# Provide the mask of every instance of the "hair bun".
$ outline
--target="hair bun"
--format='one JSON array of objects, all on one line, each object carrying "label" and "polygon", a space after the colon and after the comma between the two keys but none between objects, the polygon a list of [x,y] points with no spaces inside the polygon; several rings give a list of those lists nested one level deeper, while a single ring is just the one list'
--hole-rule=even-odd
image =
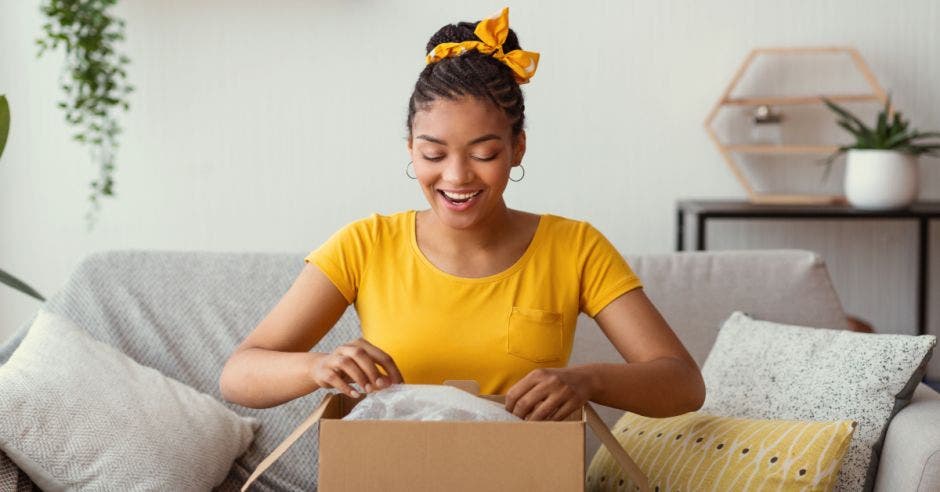
[{"label": "hair bun", "polygon": [[[429,52],[439,44],[451,42],[458,43],[465,41],[481,41],[474,32],[478,22],[460,22],[456,24],[448,24],[443,26],[432,35],[425,48],[425,53]],[[510,27],[506,40],[503,45],[503,51],[507,52],[521,48],[517,37],[514,31]]]}]

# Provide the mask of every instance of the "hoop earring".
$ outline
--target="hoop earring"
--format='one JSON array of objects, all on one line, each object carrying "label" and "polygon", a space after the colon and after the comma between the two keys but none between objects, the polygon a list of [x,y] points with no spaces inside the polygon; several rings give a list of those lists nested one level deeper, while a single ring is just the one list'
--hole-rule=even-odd
[{"label": "hoop earring", "polygon": [[417,179],[416,175],[409,174],[408,169],[409,167],[413,167],[413,161],[410,161],[406,166],[405,170],[405,174],[408,178],[413,179]]},{"label": "hoop earring", "polygon": [[522,175],[517,179],[513,179],[510,175],[509,179],[514,182],[519,182],[523,180],[525,175],[525,170],[522,164],[519,164],[518,168],[519,167],[522,171]]}]

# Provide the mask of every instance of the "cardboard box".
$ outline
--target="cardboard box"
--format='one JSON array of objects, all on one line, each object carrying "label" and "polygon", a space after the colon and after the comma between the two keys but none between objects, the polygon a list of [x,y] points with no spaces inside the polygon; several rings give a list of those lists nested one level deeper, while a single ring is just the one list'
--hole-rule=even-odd
[{"label": "cardboard box", "polygon": [[[309,428],[319,421],[319,490],[326,492],[343,491],[475,491],[504,490],[537,491],[584,491],[584,449],[585,427],[591,428],[641,490],[648,490],[647,479],[619,444],[589,404],[565,421],[484,422],[458,421],[341,420],[360,401],[337,393],[326,396],[317,409],[261,463],[243,487],[243,492]],[[492,401],[504,402],[504,396],[480,396]],[[465,385],[452,383],[465,390]]]}]

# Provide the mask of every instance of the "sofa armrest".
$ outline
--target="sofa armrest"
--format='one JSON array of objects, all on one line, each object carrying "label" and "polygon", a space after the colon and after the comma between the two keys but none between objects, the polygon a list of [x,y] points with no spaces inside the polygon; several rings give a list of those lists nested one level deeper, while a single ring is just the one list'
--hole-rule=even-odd
[{"label": "sofa armrest", "polygon": [[916,389],[911,402],[895,416],[887,430],[875,484],[875,491],[923,492],[940,490],[940,394],[921,383]]}]

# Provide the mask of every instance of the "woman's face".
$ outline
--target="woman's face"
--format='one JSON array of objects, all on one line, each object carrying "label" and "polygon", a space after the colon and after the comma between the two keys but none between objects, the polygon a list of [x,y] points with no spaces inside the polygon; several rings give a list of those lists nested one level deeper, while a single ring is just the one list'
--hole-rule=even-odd
[{"label": "woman's face", "polygon": [[505,206],[502,195],[508,181],[510,169],[521,162],[525,149],[525,133],[513,137],[511,123],[506,114],[491,103],[472,98],[463,98],[459,100],[439,99],[423,110],[417,111],[414,117],[408,147],[419,184],[434,213],[444,224],[457,229],[466,229],[483,223],[494,214],[504,212]]}]

